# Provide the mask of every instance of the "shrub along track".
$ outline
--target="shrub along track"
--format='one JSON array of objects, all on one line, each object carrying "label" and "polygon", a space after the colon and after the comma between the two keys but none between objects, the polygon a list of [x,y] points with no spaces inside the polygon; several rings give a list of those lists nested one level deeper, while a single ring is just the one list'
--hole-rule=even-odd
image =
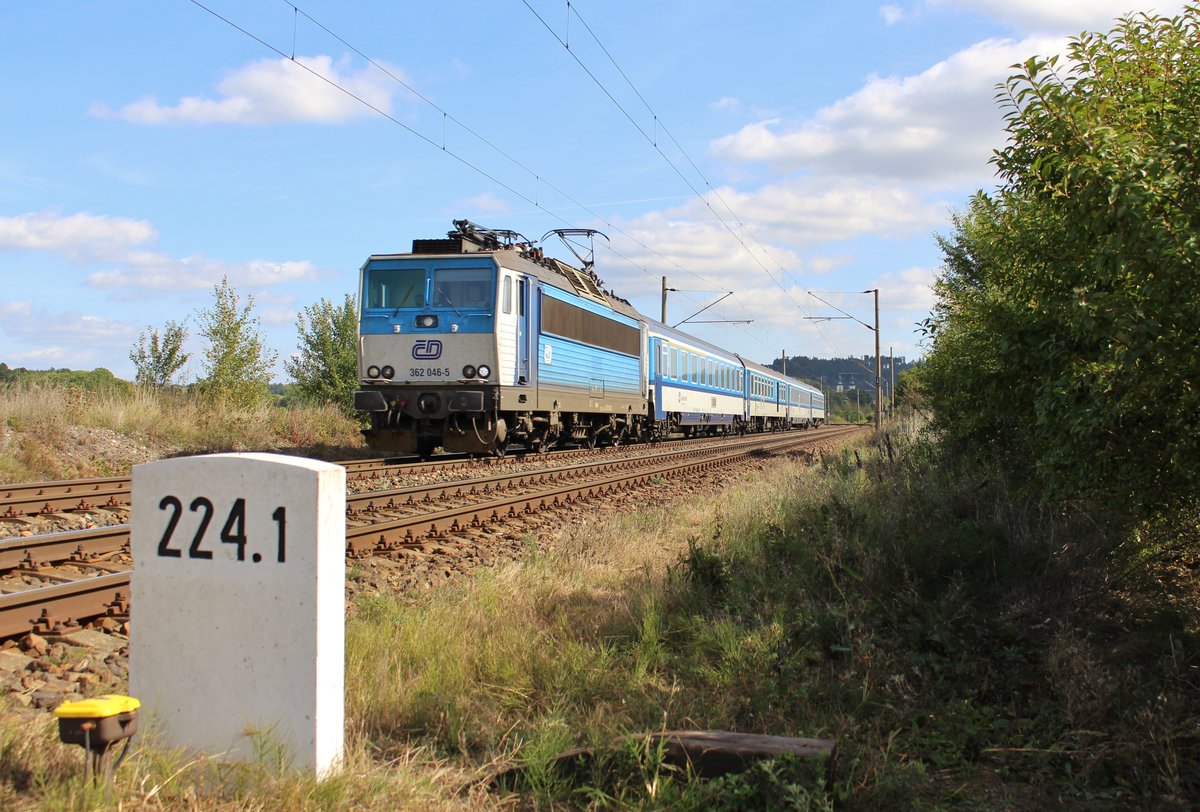
[{"label": "shrub along track", "polygon": [[[463,471],[500,471],[449,482],[444,481],[348,495],[346,543],[350,566],[349,593],[365,590],[424,590],[482,566],[526,555],[530,537],[542,529],[560,526],[583,508],[592,515],[606,502],[635,508],[645,504],[644,493],[653,492],[655,502],[662,502],[665,483],[688,483],[689,493],[719,470],[727,475],[776,454],[805,453],[806,447],[827,447],[858,428],[834,427],[808,432],[791,432],[658,447],[641,446],[514,459],[423,463],[399,467],[374,460],[361,477],[363,484],[461,475]],[[45,640],[77,643],[81,620],[122,640],[129,634],[129,525],[123,524],[78,531],[29,536],[0,541],[0,638],[10,653],[20,637],[26,653],[45,654]],[[17,686],[7,679],[10,693],[31,694],[24,678]],[[0,694],[6,685],[5,659],[0,656]],[[70,483],[78,500],[78,483]],[[128,486],[123,512],[128,510]]]}]

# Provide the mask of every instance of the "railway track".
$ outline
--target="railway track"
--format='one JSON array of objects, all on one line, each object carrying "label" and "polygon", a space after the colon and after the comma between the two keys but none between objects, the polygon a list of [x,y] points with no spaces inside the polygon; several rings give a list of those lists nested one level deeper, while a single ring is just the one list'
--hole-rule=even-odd
[{"label": "railway track", "polygon": [[0,518],[9,518],[72,510],[84,510],[96,508],[127,506],[130,499],[131,477],[114,477],[6,485],[0,486]]},{"label": "railway track", "polygon": [[[348,495],[346,543],[348,557],[427,555],[444,550],[447,545],[471,543],[471,537],[493,526],[544,511],[559,510],[579,502],[643,487],[653,482],[734,463],[757,454],[778,453],[859,430],[854,427],[832,427],[810,432],[790,432],[664,449],[635,446],[631,457],[582,452],[585,461],[574,463],[563,457],[538,458],[561,464],[530,471],[505,471],[468,479]],[[122,622],[129,617],[129,524],[0,541],[0,577],[0,630],[0,639],[35,631],[44,634],[62,633],[77,627],[75,621],[108,616]],[[456,461],[437,461],[404,467],[405,473],[421,473],[453,466]],[[390,466],[380,465],[372,469],[385,472]]]},{"label": "railway track", "polygon": [[[0,485],[0,520],[76,511],[128,509],[131,499],[131,476],[84,479]],[[654,448],[666,444],[685,446],[720,444],[731,442],[726,436],[688,440],[684,439],[665,441],[655,446],[583,447],[564,449],[544,454],[514,454],[502,458],[457,456],[418,462],[410,458],[396,457],[341,461],[337,463],[346,468],[348,483],[356,487],[369,487],[373,481],[404,475],[436,475],[458,470],[470,470],[482,465],[494,467],[519,465],[527,458],[535,460],[586,459],[607,455],[625,455],[635,448]]]}]

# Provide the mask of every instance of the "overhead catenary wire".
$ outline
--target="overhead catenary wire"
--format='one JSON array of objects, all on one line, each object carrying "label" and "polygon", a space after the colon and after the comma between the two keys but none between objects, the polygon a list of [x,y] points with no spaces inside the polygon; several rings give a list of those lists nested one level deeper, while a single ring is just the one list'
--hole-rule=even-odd
[{"label": "overhead catenary wire", "polygon": [[[347,87],[296,59],[295,52],[298,31],[293,31],[292,54],[288,53],[218,12],[200,0],[189,0],[193,4],[213,17],[382,117],[428,145],[446,154],[463,166],[565,225],[570,226],[572,222],[540,201],[537,194],[531,197],[449,147],[444,136],[441,143],[409,125]],[[302,16],[442,115],[443,121],[453,123],[533,178],[538,186],[544,185],[612,231],[621,235],[679,272],[692,276],[711,286],[716,284],[643,242],[546,179],[475,130],[422,94],[415,88],[293,3],[285,0],[284,4],[293,9],[293,17]],[[619,251],[609,248],[613,255],[649,276],[658,277],[655,273]],[[758,336],[743,330],[749,339],[769,349],[771,347]]]},{"label": "overhead catenary wire", "polygon": [[[770,271],[732,226],[717,212],[708,199],[660,147],[656,138],[651,137],[592,70],[583,61],[576,50],[571,49],[568,42],[558,35],[541,14],[526,0],[522,0],[524,5],[568,52],[576,62],[641,135],[668,164],[693,193],[711,212],[724,229],[739,243],[749,256],[784,293],[801,312],[805,312],[803,306],[792,297],[791,292]],[[791,277],[780,263],[772,258],[770,253],[713,187],[694,161],[662,121],[598,37],[571,2],[566,0],[568,16],[574,14],[653,118],[656,130],[661,127],[704,183],[705,188],[717,198],[737,223],[786,277]]]},{"label": "overhead catenary wire", "polygon": [[[583,61],[576,50],[570,47],[569,40],[558,36],[546,20],[530,5],[529,0],[521,0],[526,7],[552,36],[569,52],[575,61],[635,128],[711,212],[724,229],[740,244],[747,254],[808,320],[830,349],[836,353],[837,349],[826,330],[816,321],[807,315],[807,310],[758,258],[746,243],[713,207],[706,194],[702,194],[658,144],[657,132],[661,128],[703,183],[706,190],[721,203],[730,216],[780,272],[781,276],[799,286],[799,281],[777,260],[716,189],[646,99],[570,0],[566,0],[566,18],[569,27],[570,17],[574,15],[649,113],[654,123],[655,133],[653,139],[589,67]],[[849,317],[865,326],[871,327],[856,317]],[[747,307],[739,301],[744,312]],[[812,297],[829,304],[818,297]]]}]

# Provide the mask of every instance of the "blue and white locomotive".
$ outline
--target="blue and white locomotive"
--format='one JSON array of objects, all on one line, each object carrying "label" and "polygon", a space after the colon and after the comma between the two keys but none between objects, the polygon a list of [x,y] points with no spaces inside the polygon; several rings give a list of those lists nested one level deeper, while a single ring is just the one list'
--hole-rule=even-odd
[{"label": "blue and white locomotive", "polygon": [[538,452],[559,444],[650,440],[680,432],[691,435],[807,427],[825,422],[823,395],[812,387],[640,315],[627,302],[602,289],[587,260],[582,269],[549,257],[515,232],[490,230],[460,219],[446,239],[414,240],[412,253],[372,255],[362,267],[360,283],[359,362],[360,387],[354,394],[354,408],[370,415],[367,443],[378,451],[430,455],[435,451],[503,454],[510,442]]}]

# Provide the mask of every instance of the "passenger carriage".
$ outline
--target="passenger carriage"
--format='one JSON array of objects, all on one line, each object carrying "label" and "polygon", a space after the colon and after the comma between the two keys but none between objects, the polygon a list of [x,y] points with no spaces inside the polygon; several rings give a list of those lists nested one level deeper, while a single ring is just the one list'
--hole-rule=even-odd
[{"label": "passenger carriage", "polygon": [[647,321],[649,385],[653,406],[656,435],[662,436],[679,431],[686,435],[741,432],[744,427],[744,367],[737,356],[658,322]]}]

